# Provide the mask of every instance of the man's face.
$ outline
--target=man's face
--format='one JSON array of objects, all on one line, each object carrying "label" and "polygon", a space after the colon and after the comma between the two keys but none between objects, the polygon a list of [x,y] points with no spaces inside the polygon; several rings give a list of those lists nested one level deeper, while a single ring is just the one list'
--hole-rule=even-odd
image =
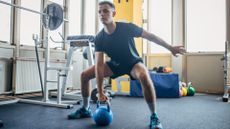
[{"label": "man's face", "polygon": [[113,22],[113,18],[115,15],[115,10],[111,7],[109,6],[111,5],[105,4],[101,4],[103,5],[99,5],[99,11],[98,12],[100,20],[101,20],[102,24],[106,25],[112,22]]}]

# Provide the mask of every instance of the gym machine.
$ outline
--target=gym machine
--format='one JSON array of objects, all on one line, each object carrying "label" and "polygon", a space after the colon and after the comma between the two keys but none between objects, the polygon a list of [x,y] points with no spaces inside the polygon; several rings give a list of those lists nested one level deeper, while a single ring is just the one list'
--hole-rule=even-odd
[{"label": "gym machine", "polygon": [[[18,102],[28,103],[35,104],[50,106],[58,107],[63,108],[71,108],[74,106],[71,104],[64,104],[61,100],[61,95],[62,97],[61,91],[61,87],[59,86],[57,87],[58,91],[58,94],[57,101],[50,101],[49,98],[49,90],[47,84],[48,83],[59,83],[60,81],[60,77],[62,76],[61,71],[67,71],[71,70],[71,67],[53,67],[49,65],[50,57],[50,47],[48,41],[48,36],[49,30],[51,31],[56,29],[61,25],[63,21],[68,21],[63,18],[63,11],[61,6],[55,3],[50,2],[47,5],[43,11],[44,12],[39,12],[34,10],[23,7],[13,4],[6,2],[0,0],[0,3],[3,4],[27,11],[37,14],[42,16],[42,20],[43,26],[45,29],[45,34],[44,39],[40,40],[38,39],[38,35],[33,35],[33,38],[35,42],[35,49],[38,49],[36,48],[41,42],[41,40],[44,44],[45,48],[45,58],[44,77],[44,83],[41,81],[41,88],[43,96],[43,99],[40,101],[36,100],[22,99],[18,99]],[[56,81],[52,81],[47,79],[47,75],[49,70],[54,70],[58,71],[58,80]],[[36,55],[38,64],[40,63],[36,51]],[[41,78],[42,79],[41,75],[40,66],[39,67],[40,80]],[[43,86],[44,87],[44,91],[43,88]]]},{"label": "gym machine", "polygon": [[[88,61],[90,66],[94,65],[93,48],[94,36],[86,35],[72,36],[68,36],[66,41],[61,35],[62,39],[64,40],[59,43],[66,43],[70,45],[67,56],[67,62],[65,66],[66,67],[56,67],[50,66],[50,47],[48,41],[48,32],[57,29],[62,23],[64,21],[69,22],[63,18],[63,11],[61,6],[55,3],[49,3],[42,12],[40,12],[23,7],[13,4],[6,2],[0,0],[0,3],[31,12],[42,16],[42,20],[43,26],[45,29],[45,34],[44,39],[39,39],[39,36],[35,34],[33,35],[33,39],[35,43],[35,51],[39,74],[43,99],[41,101],[37,100],[23,99],[18,99],[14,102],[18,102],[34,104],[49,106],[64,108],[71,108],[73,107],[72,103],[79,103],[81,100],[81,94],[77,93],[68,93],[66,87],[67,79],[69,72],[69,71],[73,69],[71,65],[72,63],[72,59],[74,51],[78,49],[83,47],[87,47],[87,55]],[[40,66],[40,62],[38,54],[38,47],[43,41],[45,48],[45,55],[44,78],[44,82],[43,82],[41,70]],[[56,92],[57,100],[55,101],[51,101],[48,96],[52,96],[49,91],[48,83],[56,83],[57,85],[57,94]],[[97,100],[96,81],[94,80],[91,81],[93,88],[95,88],[92,92],[92,97],[93,101]],[[57,71],[57,80],[48,80],[48,71]],[[113,95],[113,91],[107,90],[109,94],[107,95],[111,96]],[[74,101],[62,101],[62,99],[71,99],[76,100]],[[53,40],[52,38],[49,39]],[[107,87],[104,88],[108,88],[108,85]]]}]

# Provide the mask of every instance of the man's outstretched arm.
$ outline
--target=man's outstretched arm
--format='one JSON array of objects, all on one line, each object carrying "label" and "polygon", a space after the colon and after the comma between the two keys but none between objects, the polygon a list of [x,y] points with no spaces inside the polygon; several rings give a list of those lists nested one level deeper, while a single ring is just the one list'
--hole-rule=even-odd
[{"label": "man's outstretched arm", "polygon": [[170,51],[171,51],[171,53],[175,56],[177,56],[177,54],[184,54],[185,52],[185,50],[183,46],[172,46],[164,41],[164,40],[157,36],[151,33],[144,30],[143,30],[142,34],[142,38],[144,38],[157,44],[163,47],[164,47]]}]

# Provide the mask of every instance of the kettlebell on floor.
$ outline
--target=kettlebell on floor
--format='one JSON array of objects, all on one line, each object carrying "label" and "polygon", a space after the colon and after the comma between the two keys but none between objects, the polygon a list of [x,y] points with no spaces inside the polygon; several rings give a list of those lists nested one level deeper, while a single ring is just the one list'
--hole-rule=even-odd
[{"label": "kettlebell on floor", "polygon": [[107,100],[106,106],[101,106],[100,102],[98,100],[97,102],[97,108],[93,115],[93,118],[95,122],[98,126],[106,126],[112,123],[113,119],[113,115],[112,111],[110,107],[110,104]]}]

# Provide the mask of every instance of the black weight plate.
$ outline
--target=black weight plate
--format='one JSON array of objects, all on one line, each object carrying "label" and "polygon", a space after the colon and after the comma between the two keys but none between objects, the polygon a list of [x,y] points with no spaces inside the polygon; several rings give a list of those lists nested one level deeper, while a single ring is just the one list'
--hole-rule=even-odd
[{"label": "black weight plate", "polygon": [[[54,30],[56,29],[62,24],[63,20],[63,11],[61,6],[55,3],[50,3],[52,4],[48,4],[46,8],[43,11],[43,13],[45,13],[49,15],[48,29],[50,30]],[[45,27],[46,27],[46,16],[43,16],[42,18],[42,22]]]}]

